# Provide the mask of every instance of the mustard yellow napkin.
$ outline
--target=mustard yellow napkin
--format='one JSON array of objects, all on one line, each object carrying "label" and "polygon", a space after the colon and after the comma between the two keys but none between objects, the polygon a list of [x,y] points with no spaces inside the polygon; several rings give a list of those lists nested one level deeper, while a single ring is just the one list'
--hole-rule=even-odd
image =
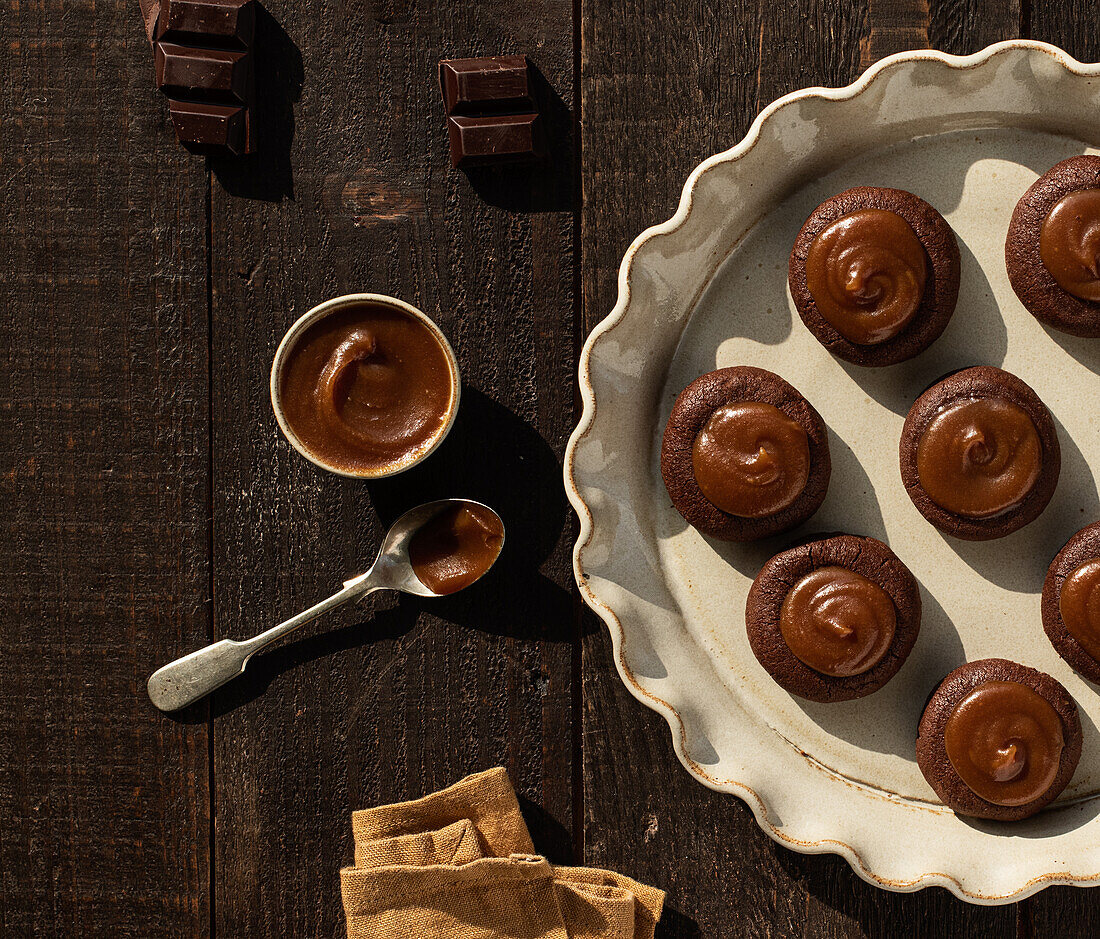
[{"label": "mustard yellow napkin", "polygon": [[467,777],[449,788],[416,800],[352,812],[352,824],[356,850],[356,866],[363,866],[359,859],[368,843],[397,836],[430,832],[464,820],[470,821],[485,843],[485,856],[506,857],[511,854],[534,854],[535,850],[520,811],[517,799],[504,769],[499,767]]},{"label": "mustard yellow napkin", "polygon": [[608,871],[554,866],[536,854],[506,772],[498,768],[468,777],[452,787],[423,799],[354,812],[355,865],[340,872],[349,939],[391,939],[398,936],[431,939],[652,939],[664,900],[664,892]]}]

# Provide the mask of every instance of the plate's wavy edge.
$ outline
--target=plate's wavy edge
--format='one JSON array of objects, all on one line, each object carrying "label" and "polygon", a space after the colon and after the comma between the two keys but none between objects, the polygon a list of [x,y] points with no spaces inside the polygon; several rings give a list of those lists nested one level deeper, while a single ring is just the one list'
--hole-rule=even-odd
[{"label": "plate's wavy edge", "polygon": [[746,802],[762,830],[780,844],[804,854],[837,853],[845,859],[860,878],[873,885],[900,892],[911,892],[931,886],[942,886],[961,900],[977,904],[994,905],[1020,901],[1051,885],[1091,886],[1100,883],[1100,873],[1076,876],[1051,872],[1031,878],[1007,894],[989,894],[968,890],[953,875],[932,871],[908,881],[891,880],[874,873],[854,846],[835,839],[804,841],[791,837],[770,822],[763,798],[754,789],[735,780],[714,778],[686,752],[686,723],[674,707],[646,688],[634,674],[623,653],[624,628],[617,615],[591,591],[583,564],[583,553],[593,534],[593,517],[578,488],[573,471],[576,448],[592,428],[596,415],[595,393],[590,380],[590,359],[594,346],[623,320],[630,304],[630,274],[637,251],[654,237],[671,234],[681,227],[691,213],[695,188],[700,178],[717,165],[739,160],[753,149],[765,124],[780,110],[809,98],[840,102],[858,97],[882,72],[917,61],[934,61],[958,72],[978,68],[1004,52],[1020,49],[1045,53],[1069,73],[1081,77],[1100,77],[1100,63],[1082,63],[1057,46],[1037,41],[1016,39],[997,43],[969,56],[956,56],[933,50],[917,50],[891,55],[875,63],[850,84],[841,88],[811,87],[794,91],[775,100],[759,113],[744,138],[729,149],[707,158],[692,171],[684,186],[676,212],[669,220],[644,230],[628,247],[619,268],[617,301],[610,314],[593,329],[583,345],[577,373],[583,413],[568,442],[563,471],[566,494],[581,523],[573,554],[574,575],[584,601],[604,622],[610,632],[616,668],[625,686],[638,700],[665,718],[671,731],[674,751],[685,769],[710,789],[734,794]]}]

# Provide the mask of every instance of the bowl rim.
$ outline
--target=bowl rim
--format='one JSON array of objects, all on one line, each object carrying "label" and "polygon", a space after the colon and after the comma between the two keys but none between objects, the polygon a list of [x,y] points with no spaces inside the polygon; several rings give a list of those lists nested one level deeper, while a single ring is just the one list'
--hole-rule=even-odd
[{"label": "bowl rim", "polygon": [[[461,375],[456,355],[448,339],[436,323],[421,310],[398,298],[383,294],[366,292],[345,294],[321,302],[299,317],[284,334],[273,357],[269,379],[269,394],[276,421],[283,436],[300,455],[319,468],[346,478],[359,479],[380,479],[396,475],[417,465],[433,453],[448,436],[455,422],[461,400]],[[368,303],[380,305],[403,313],[417,320],[428,329],[444,351],[452,382],[452,392],[446,419],[442,428],[429,445],[422,450],[379,471],[351,471],[326,462],[308,449],[295,433],[287,420],[282,404],[281,376],[290,352],[303,332],[318,321],[343,309]]]}]

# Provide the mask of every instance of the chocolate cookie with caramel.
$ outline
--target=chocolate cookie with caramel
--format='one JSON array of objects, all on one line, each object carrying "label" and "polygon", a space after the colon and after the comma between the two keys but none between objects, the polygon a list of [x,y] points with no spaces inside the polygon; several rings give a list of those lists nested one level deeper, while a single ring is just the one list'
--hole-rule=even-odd
[{"label": "chocolate cookie with caramel", "polygon": [[785,531],[808,519],[823,502],[831,473],[827,431],[819,414],[795,388],[771,371],[743,366],[716,370],[699,377],[681,392],[673,407],[664,432],[661,454],[661,475],[673,504],[687,522],[704,534],[730,541],[748,541]]},{"label": "chocolate cookie with caramel", "polygon": [[1084,528],[1071,537],[1051,563],[1043,587],[1041,610],[1044,630],[1058,654],[1088,680],[1100,684],[1100,521]]},{"label": "chocolate cookie with caramel", "polygon": [[911,407],[903,427],[899,450],[902,481],[915,506],[926,519],[943,532],[965,540],[989,540],[1012,533],[1037,518],[1055,492],[1060,470],[1060,450],[1054,419],[1032,389],[1018,377],[995,367],[979,366],[955,372],[926,390]]},{"label": "chocolate cookie with caramel", "polygon": [[920,353],[942,334],[954,311],[959,290],[960,256],[953,230],[937,210],[910,192],[891,188],[857,187],[845,191],[821,203],[804,223],[789,258],[789,288],[800,317],[811,332],[832,354],[860,366],[885,366],[904,361]]},{"label": "chocolate cookie with caramel", "polygon": [[916,642],[921,618],[921,602],[918,584],[908,568],[885,544],[873,538],[842,534],[803,544],[773,557],[762,567],[750,589],[746,604],[746,630],[753,653],[775,681],[790,693],[816,702],[837,702],[865,696],[881,688],[900,669]]},{"label": "chocolate cookie with caramel", "polygon": [[1071,158],[1057,164],[1035,182],[1022,196],[1013,213],[1006,238],[1005,257],[1009,280],[1015,292],[1028,311],[1040,321],[1063,332],[1082,337],[1100,337],[1100,157],[1086,155]]},{"label": "chocolate cookie with caramel", "polygon": [[917,764],[939,798],[955,812],[973,817],[1009,821],[1025,819],[1053,801],[1070,781],[1082,753],[1082,731],[1076,704],[1063,686],[1051,676],[1008,660],[992,658],[968,663],[952,671],[931,695],[919,724],[916,751]]}]

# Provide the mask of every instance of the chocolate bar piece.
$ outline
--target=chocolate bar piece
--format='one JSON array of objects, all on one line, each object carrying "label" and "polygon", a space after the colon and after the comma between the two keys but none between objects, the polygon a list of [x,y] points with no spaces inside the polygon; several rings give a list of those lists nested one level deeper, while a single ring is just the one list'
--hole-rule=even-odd
[{"label": "chocolate bar piece", "polygon": [[488,111],[534,111],[535,107],[530,87],[527,58],[522,55],[443,60],[439,67],[440,82],[447,114],[461,114],[484,113]]},{"label": "chocolate bar piece", "polygon": [[248,108],[240,105],[227,105],[204,102],[170,100],[170,112],[178,138],[183,144],[202,149],[215,148],[224,148],[237,155],[251,152],[251,116]]},{"label": "chocolate bar piece", "polygon": [[229,98],[246,104],[251,98],[253,75],[252,59],[249,51],[192,47],[157,41],[155,49],[156,84],[161,90],[172,96]]},{"label": "chocolate bar piece", "polygon": [[448,131],[452,164],[458,168],[537,159],[541,154],[541,130],[538,113],[498,114],[473,117],[467,116],[453,116],[448,118]]},{"label": "chocolate bar piece", "polygon": [[542,156],[541,125],[532,88],[529,63],[524,55],[500,56],[447,60],[439,63],[439,78],[446,111],[450,150],[453,166],[461,168],[500,163],[532,160]]},{"label": "chocolate bar piece", "polygon": [[156,27],[154,38],[158,40],[167,38],[175,42],[186,42],[188,37],[204,45],[231,45],[243,48],[251,47],[255,30],[255,0],[165,0]]},{"label": "chocolate bar piece", "polygon": [[190,147],[205,150],[225,149],[237,155],[253,152],[252,122],[255,66],[251,47],[255,36],[256,0],[163,0],[154,33],[156,85],[170,98],[170,114],[180,142]]}]

